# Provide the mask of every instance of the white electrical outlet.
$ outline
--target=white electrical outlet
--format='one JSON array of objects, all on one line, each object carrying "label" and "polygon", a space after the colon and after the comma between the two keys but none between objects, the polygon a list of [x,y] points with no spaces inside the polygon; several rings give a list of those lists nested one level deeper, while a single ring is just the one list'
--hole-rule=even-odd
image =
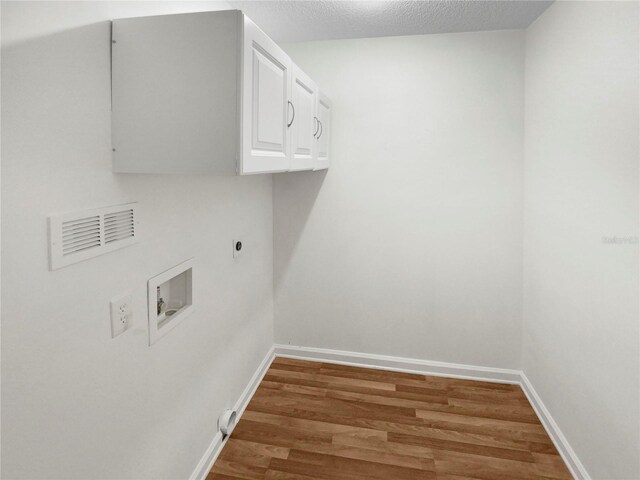
[{"label": "white electrical outlet", "polygon": [[133,316],[132,307],[132,294],[127,294],[111,300],[110,303],[112,338],[114,338],[129,329],[132,323]]},{"label": "white electrical outlet", "polygon": [[238,240],[233,240],[233,258],[235,258],[239,257],[242,253],[244,246],[242,241]]}]

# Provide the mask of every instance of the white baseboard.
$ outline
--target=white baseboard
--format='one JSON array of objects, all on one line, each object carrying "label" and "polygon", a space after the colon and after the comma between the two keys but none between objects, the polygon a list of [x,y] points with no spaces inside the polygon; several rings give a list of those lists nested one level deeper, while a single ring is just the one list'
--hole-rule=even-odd
[{"label": "white baseboard", "polygon": [[217,431],[211,443],[192,474],[189,478],[192,480],[205,480],[214,463],[222,449],[223,443],[222,434]]},{"label": "white baseboard", "polygon": [[[247,386],[234,406],[234,409],[237,413],[237,420],[239,420],[267,371],[274,357],[274,348],[272,347],[267,354],[252,377]],[[206,451],[190,477],[190,480],[205,480],[212,467],[226,442],[226,437],[223,441],[223,435],[218,431],[215,435]]]},{"label": "white baseboard", "polygon": [[515,370],[457,364],[381,355],[305,347],[275,344],[274,348],[276,356],[309,360],[396,371],[474,380],[516,384],[520,384],[520,370]]},{"label": "white baseboard", "polygon": [[592,480],[588,473],[557,424],[544,404],[524,372],[521,372],[521,380],[520,385],[541,422],[573,476],[577,480]]},{"label": "white baseboard", "polygon": [[[506,369],[459,364],[354,352],[276,344],[267,354],[250,381],[235,406],[239,419],[265,374],[275,356],[386,370],[491,382],[516,384],[520,385],[540,420],[573,476],[577,480],[592,480],[586,470],[524,373],[519,370]],[[208,474],[225,443],[220,432],[217,432],[210,445],[189,480],[205,480]]]}]

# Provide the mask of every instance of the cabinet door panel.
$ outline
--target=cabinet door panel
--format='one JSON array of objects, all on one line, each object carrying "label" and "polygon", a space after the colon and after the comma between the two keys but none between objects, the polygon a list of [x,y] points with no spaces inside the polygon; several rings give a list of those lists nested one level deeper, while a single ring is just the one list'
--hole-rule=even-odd
[{"label": "cabinet door panel", "polygon": [[245,16],[244,23],[244,46],[242,100],[242,174],[287,171],[290,165],[290,136],[288,127],[289,115],[288,102],[290,95],[291,68],[292,64],[288,56],[252,22]]},{"label": "cabinet door panel", "polygon": [[255,48],[254,52],[253,77],[253,100],[252,111],[253,129],[252,150],[269,150],[279,152],[284,152],[286,135],[283,128],[285,112],[282,107],[286,102],[285,96],[287,92],[282,88],[286,81],[286,70],[276,62]]},{"label": "cabinet door panel", "polygon": [[330,151],[331,147],[331,102],[322,92],[318,92],[317,115],[320,123],[318,131],[316,135],[317,149],[317,157],[314,170],[327,169],[330,165],[331,155]]},{"label": "cabinet door panel", "polygon": [[314,136],[317,124],[315,119],[316,87],[312,80],[295,65],[293,67],[292,92],[292,101],[295,111],[295,115],[291,128],[291,170],[309,170],[313,169],[315,160],[317,143]]}]

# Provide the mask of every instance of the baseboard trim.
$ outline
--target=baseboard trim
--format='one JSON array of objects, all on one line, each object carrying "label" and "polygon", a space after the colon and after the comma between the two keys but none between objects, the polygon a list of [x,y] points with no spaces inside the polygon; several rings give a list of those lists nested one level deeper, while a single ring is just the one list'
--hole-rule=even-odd
[{"label": "baseboard trim", "polygon": [[524,372],[521,372],[521,380],[520,385],[537,415],[571,473],[576,480],[591,480],[590,476],[574,451],[571,447],[568,441],[553,418]]},{"label": "baseboard trim", "polygon": [[327,349],[276,344],[274,347],[276,356],[318,361],[370,368],[412,373],[492,382],[520,384],[520,371],[515,370],[457,364],[416,359]]},{"label": "baseboard trim", "polygon": [[[237,419],[239,420],[267,371],[271,363],[275,356],[274,347],[272,347],[263,360],[250,380],[247,386],[234,406],[237,413]],[[190,480],[205,480],[212,467],[226,442],[219,430],[215,435],[206,451],[190,477]]]}]

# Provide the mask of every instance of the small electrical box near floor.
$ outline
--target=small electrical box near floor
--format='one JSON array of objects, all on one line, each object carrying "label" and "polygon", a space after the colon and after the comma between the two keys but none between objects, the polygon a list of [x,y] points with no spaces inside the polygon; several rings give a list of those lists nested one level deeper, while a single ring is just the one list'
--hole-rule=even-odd
[{"label": "small electrical box near floor", "polygon": [[149,345],[153,344],[183,321],[193,310],[192,292],[193,270],[193,258],[154,277],[148,281],[148,305],[149,327]]}]

